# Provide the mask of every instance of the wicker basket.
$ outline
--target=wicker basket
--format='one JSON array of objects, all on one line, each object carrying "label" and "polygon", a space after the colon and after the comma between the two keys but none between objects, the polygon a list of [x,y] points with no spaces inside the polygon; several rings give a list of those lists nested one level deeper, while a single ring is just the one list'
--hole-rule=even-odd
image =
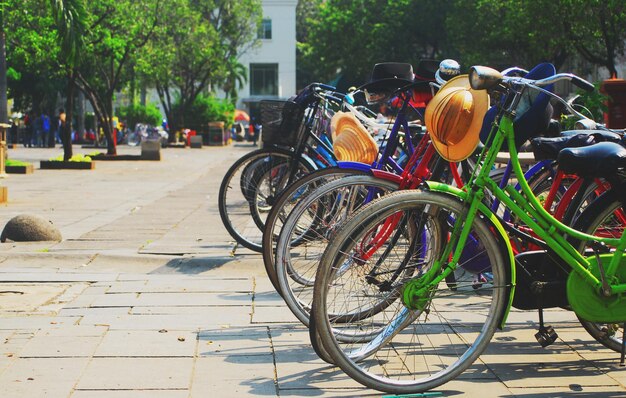
[{"label": "wicker basket", "polygon": [[304,111],[299,105],[292,101],[263,100],[260,105],[262,128],[262,140],[264,144],[268,144],[293,147],[297,146],[299,138],[299,133],[303,119]]}]

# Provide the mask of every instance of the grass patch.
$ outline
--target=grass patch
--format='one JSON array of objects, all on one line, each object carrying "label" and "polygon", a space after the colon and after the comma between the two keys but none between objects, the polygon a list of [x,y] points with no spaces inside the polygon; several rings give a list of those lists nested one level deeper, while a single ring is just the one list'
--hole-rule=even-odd
[{"label": "grass patch", "polygon": [[[82,154],[76,154],[69,159],[70,162],[91,162],[92,160],[90,156]],[[50,161],[64,161],[64,157],[65,156],[61,155],[54,158],[51,158]]]},{"label": "grass patch", "polygon": [[7,159],[5,163],[6,166],[28,166],[32,164],[27,162],[17,160]]}]

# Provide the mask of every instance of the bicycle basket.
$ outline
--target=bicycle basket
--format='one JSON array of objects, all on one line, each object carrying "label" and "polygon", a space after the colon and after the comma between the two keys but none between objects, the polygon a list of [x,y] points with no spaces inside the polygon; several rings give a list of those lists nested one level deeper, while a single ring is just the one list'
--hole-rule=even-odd
[{"label": "bicycle basket", "polygon": [[304,115],[304,109],[294,102],[290,101],[265,100],[260,102],[261,119],[262,127],[262,143],[269,144],[294,147],[298,144],[299,135],[298,135]]}]

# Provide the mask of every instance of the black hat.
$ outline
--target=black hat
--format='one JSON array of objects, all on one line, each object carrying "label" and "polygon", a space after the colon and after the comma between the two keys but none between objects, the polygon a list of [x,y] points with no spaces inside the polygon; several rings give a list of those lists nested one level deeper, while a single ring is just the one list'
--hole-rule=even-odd
[{"label": "black hat", "polygon": [[429,59],[423,59],[419,61],[415,75],[416,80],[435,81],[435,74],[439,67],[441,61]]},{"label": "black hat", "polygon": [[[385,96],[394,92],[403,87],[413,83],[414,77],[412,65],[407,63],[377,63],[374,67],[371,78],[369,82],[360,87],[361,90],[366,91],[369,95],[379,97]],[[368,98],[368,102],[377,102],[372,98]]]}]

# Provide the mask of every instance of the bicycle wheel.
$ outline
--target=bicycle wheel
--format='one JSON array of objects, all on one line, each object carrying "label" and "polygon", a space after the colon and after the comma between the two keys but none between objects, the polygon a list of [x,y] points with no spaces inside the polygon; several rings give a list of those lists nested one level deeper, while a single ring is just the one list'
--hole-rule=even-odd
[{"label": "bicycle wheel", "polygon": [[[395,394],[405,394],[425,391],[441,385],[457,376],[471,365],[485,348],[493,335],[508,301],[509,281],[506,271],[505,252],[499,239],[492,234],[489,223],[477,216],[472,224],[471,237],[476,244],[467,246],[463,251],[465,261],[458,263],[455,284],[449,285],[443,281],[426,297],[421,297],[423,311],[408,309],[401,300],[396,300],[374,316],[348,323],[344,316],[340,323],[332,314],[360,312],[361,306],[371,306],[371,301],[399,295],[406,282],[386,292],[373,290],[368,277],[369,270],[379,257],[362,258],[362,244],[368,241],[372,229],[395,217],[404,219],[414,226],[414,243],[407,246],[394,245],[393,254],[387,254],[386,262],[408,258],[412,261],[404,266],[414,269],[414,279],[420,278],[441,255],[442,251],[436,242],[428,242],[450,232],[450,226],[463,219],[466,210],[459,200],[449,195],[422,191],[404,191],[390,194],[364,207],[346,222],[330,243],[322,258],[316,277],[314,294],[315,324],[322,343],[337,365],[356,381],[371,388]],[[423,246],[429,247],[430,253],[410,253]],[[390,263],[389,272],[397,271]],[[345,338],[351,334],[355,337],[351,341]]]},{"label": "bicycle wheel", "polygon": [[[626,218],[625,216],[626,212],[623,208],[617,192],[611,189],[590,204],[588,206],[579,217],[576,222],[575,229],[591,234],[619,238],[624,230]],[[606,347],[617,352],[621,352],[623,333],[623,323],[595,323],[579,318],[582,325],[589,334],[597,341]],[[580,252],[594,253],[589,242],[579,242],[578,248]],[[603,248],[608,251],[610,248]]]},{"label": "bicycle wheel", "polygon": [[275,260],[275,266],[281,293],[287,305],[294,314],[304,325],[308,326],[310,309],[313,297],[313,287],[319,261],[330,239],[345,220],[364,204],[398,189],[398,183],[370,176],[351,176],[322,185],[298,203],[284,223],[278,239]]},{"label": "bicycle wheel", "polygon": [[[294,160],[294,154],[287,150],[274,148],[257,150],[247,154],[235,162],[227,172],[222,181],[219,192],[218,201],[220,216],[225,227],[229,233],[238,243],[251,250],[261,252],[262,228],[268,212],[266,205],[271,205],[274,196],[287,185],[288,178],[285,174],[286,165],[291,165]],[[314,167],[303,158],[299,158],[296,175],[312,172]]]},{"label": "bicycle wheel", "polygon": [[263,260],[267,275],[277,292],[282,295],[276,274],[275,267],[275,252],[278,236],[288,215],[290,214],[294,206],[311,192],[327,182],[353,175],[366,175],[367,173],[363,171],[354,169],[344,169],[336,167],[331,167],[318,170],[293,183],[282,192],[276,200],[265,222],[262,245],[263,249]]}]

